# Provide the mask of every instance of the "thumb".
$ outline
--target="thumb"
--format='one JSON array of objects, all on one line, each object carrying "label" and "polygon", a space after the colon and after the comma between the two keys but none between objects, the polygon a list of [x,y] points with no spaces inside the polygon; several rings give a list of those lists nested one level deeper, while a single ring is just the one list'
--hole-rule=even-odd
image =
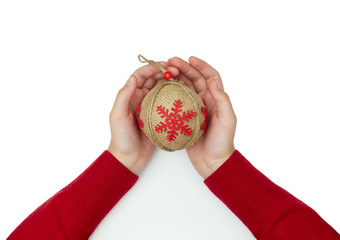
[{"label": "thumb", "polygon": [[211,95],[216,104],[217,114],[219,116],[225,116],[233,112],[231,103],[229,97],[219,85],[216,78],[214,78],[210,81],[209,88],[209,92]]},{"label": "thumb", "polygon": [[135,91],[137,87],[137,82],[135,77],[134,76],[130,76],[123,88],[120,89],[117,95],[115,102],[114,101],[113,111],[117,114],[121,116],[127,116],[129,111],[130,100]]}]

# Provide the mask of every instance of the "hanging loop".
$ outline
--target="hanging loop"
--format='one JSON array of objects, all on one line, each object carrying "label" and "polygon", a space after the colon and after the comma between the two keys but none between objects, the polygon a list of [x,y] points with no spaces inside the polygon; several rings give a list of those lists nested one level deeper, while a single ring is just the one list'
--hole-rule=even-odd
[{"label": "hanging loop", "polygon": [[[157,62],[152,60],[150,60],[144,57],[144,56],[140,54],[139,53],[138,58],[141,63],[147,63],[154,66],[158,68],[164,73],[168,72],[167,71],[166,69]],[[168,80],[175,81],[173,80],[175,79],[171,78]]]}]

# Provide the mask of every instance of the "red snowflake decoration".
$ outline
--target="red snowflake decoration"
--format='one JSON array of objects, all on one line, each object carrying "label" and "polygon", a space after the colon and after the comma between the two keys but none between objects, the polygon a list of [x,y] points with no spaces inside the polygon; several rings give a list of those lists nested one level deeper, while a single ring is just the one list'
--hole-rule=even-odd
[{"label": "red snowflake decoration", "polygon": [[141,121],[139,117],[141,108],[141,105],[139,105],[136,110],[137,118],[139,127],[142,129],[143,127],[144,126],[142,121]]},{"label": "red snowflake decoration", "polygon": [[144,132],[143,129],[144,125],[141,119],[140,118],[141,105],[139,105],[136,110],[136,112],[138,124],[144,136],[148,139],[148,138]]},{"label": "red snowflake decoration", "polygon": [[165,122],[161,122],[155,126],[155,131],[158,133],[162,133],[163,131],[168,133],[167,138],[168,141],[174,141],[179,133],[176,131],[180,131],[180,134],[182,134],[186,136],[190,136],[192,134],[192,130],[188,125],[184,125],[184,121],[188,121],[187,122],[195,116],[195,111],[191,110],[189,110],[181,115],[179,114],[182,110],[182,102],[179,100],[175,100],[173,104],[174,106],[175,107],[171,108],[172,112],[170,114],[168,109],[164,109],[166,108],[162,106],[163,105],[157,106],[156,112],[157,111],[161,118],[165,118]]},{"label": "red snowflake decoration", "polygon": [[203,132],[206,128],[207,118],[207,109],[205,107],[201,107],[201,112],[203,113],[205,121],[204,119],[204,121],[201,127],[201,129]]}]

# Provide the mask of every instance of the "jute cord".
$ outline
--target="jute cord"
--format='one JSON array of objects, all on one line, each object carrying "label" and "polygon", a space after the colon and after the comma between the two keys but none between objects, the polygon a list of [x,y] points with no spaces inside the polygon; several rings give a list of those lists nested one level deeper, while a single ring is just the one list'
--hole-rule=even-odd
[{"label": "jute cord", "polygon": [[[142,63],[149,63],[149,64],[154,66],[160,69],[163,73],[167,72],[167,71],[162,65],[155,61],[151,60],[148,59],[143,56],[144,55],[139,54],[138,57],[139,61]],[[176,81],[172,78],[170,78],[169,81]]]}]

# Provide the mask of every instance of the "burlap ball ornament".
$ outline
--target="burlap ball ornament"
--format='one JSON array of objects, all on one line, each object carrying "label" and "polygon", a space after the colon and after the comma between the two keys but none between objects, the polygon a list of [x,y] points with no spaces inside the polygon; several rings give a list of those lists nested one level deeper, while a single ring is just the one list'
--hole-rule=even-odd
[{"label": "burlap ball ornament", "polygon": [[154,86],[144,98],[136,111],[139,127],[146,138],[161,149],[168,151],[174,151],[183,149],[192,145],[200,138],[206,129],[207,113],[204,103],[194,90],[187,87],[183,82],[175,80],[171,77],[171,73],[167,72],[159,63],[147,59],[140,54],[138,57],[142,63],[148,63],[159,68],[164,72],[164,77],[168,80]]}]

